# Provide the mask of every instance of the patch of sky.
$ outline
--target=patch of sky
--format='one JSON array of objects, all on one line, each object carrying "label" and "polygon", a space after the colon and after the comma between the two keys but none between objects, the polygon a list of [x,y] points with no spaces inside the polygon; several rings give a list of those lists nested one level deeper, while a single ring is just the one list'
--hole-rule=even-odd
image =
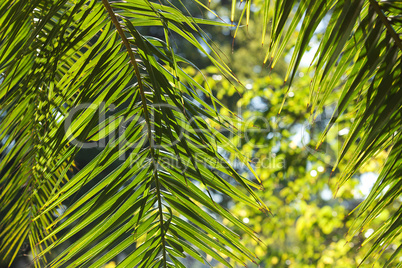
[{"label": "patch of sky", "polygon": [[[321,33],[325,30],[327,25],[330,18],[330,16],[327,16],[319,23],[313,35],[309,44],[310,48],[304,53],[300,62],[300,67],[306,67],[310,66],[318,49],[319,45],[319,41],[317,38],[317,34]],[[285,60],[286,62],[290,62],[292,55],[294,51],[293,47],[290,52],[285,56]],[[302,23],[303,23],[304,15],[302,19],[299,23],[296,28],[297,31],[300,31]]]},{"label": "patch of sky", "polygon": [[266,111],[268,107],[268,106],[263,100],[260,96],[258,96],[253,98],[252,98],[250,102],[250,108],[253,110],[262,111]]},{"label": "patch of sky", "polygon": [[367,172],[360,175],[360,182],[357,187],[357,190],[360,191],[363,196],[360,195],[360,193],[355,194],[358,195],[355,197],[361,197],[366,198],[369,194],[379,175],[373,172]]},{"label": "patch of sky", "polygon": [[322,190],[320,194],[322,199],[326,201],[330,200],[331,198],[332,200],[333,195],[332,191],[330,189],[327,185],[325,185],[323,190]]},{"label": "patch of sky", "polygon": [[291,136],[291,142],[295,144],[299,147],[303,147],[307,145],[310,141],[310,136],[305,125],[303,124],[297,124],[291,128],[291,132],[296,134],[292,135],[294,136]]}]

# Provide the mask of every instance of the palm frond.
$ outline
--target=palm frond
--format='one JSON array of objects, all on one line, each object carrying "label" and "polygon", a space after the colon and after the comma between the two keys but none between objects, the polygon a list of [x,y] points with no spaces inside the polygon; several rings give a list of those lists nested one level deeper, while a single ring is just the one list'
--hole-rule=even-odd
[{"label": "palm frond", "polygon": [[[257,239],[252,231],[242,222],[213,200],[212,190],[227,195],[248,205],[267,211],[265,206],[253,191],[259,184],[240,176],[220,153],[220,147],[235,154],[250,167],[247,161],[228,140],[209,125],[213,121],[223,129],[233,130],[230,118],[219,115],[216,107],[220,105],[208,89],[201,87],[183,69],[189,62],[175,53],[171,45],[170,32],[174,32],[206,55],[225,76],[235,79],[230,70],[219,58],[211,47],[212,55],[208,54],[202,43],[208,41],[199,24],[223,25],[217,22],[198,19],[183,13],[177,7],[149,1],[126,1],[110,3],[106,1],[10,1],[1,3],[0,71],[2,78],[0,89],[2,119],[0,132],[3,138],[1,168],[1,242],[0,254],[5,262],[11,263],[22,244],[28,238],[36,266],[100,267],[124,251],[130,251],[118,267],[184,267],[179,258],[189,256],[206,263],[205,253],[231,268],[228,257],[238,262],[255,259],[254,253],[239,242],[239,235],[220,223],[219,218],[226,219],[239,229]],[[66,175],[73,167],[73,160],[79,149],[95,145],[103,148],[96,157],[72,177]],[[164,29],[165,40],[141,35],[138,27],[156,26]],[[245,191],[233,186],[223,179],[223,174],[232,177]],[[196,92],[200,92],[209,97],[215,108],[211,108]],[[54,259],[46,258],[51,252],[62,250]]]},{"label": "palm frond", "polygon": [[[310,42],[315,35],[320,22],[325,28],[312,64],[315,70],[311,85],[311,91],[309,103],[312,115],[317,116],[327,102],[328,96],[336,90],[342,92],[339,101],[317,147],[322,143],[328,131],[348,108],[352,107],[356,110],[353,123],[347,139],[339,156],[338,162],[342,160],[346,152],[353,147],[355,154],[344,169],[339,182],[339,187],[354,174],[362,165],[379,152],[386,150],[389,152],[388,158],[375,185],[366,199],[360,206],[359,218],[368,212],[368,216],[354,228],[361,229],[367,228],[371,220],[380,214],[386,206],[401,198],[400,186],[401,176],[400,166],[402,110],[401,72],[402,44],[400,37],[402,33],[400,14],[402,6],[400,1],[309,1],[305,0],[297,1],[274,1],[273,17],[266,17],[266,22],[271,21],[271,39],[265,60],[273,67],[282,53],[298,25],[300,28],[286,78],[291,83],[304,54],[309,48]],[[399,210],[394,213],[389,221],[385,222],[383,227],[370,237],[377,240],[369,254],[380,253],[397,238],[400,233],[402,215]],[[401,248],[400,244],[389,262],[396,257]],[[267,10],[272,7],[269,0],[264,2]]]}]

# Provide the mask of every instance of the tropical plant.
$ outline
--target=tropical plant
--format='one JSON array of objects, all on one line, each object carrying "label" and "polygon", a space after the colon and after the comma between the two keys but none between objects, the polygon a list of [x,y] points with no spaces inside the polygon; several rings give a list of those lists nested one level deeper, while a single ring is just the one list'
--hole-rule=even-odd
[{"label": "tropical plant", "polygon": [[[317,38],[317,27],[321,24],[327,25],[319,41],[319,45],[312,64],[315,70],[311,83],[309,102],[312,120],[320,114],[329,96],[335,92],[340,92],[340,96],[326,128],[317,144],[317,150],[324,139],[330,128],[343,117],[347,108],[352,106],[353,110],[349,115],[353,122],[337,161],[333,168],[333,172],[349,150],[353,150],[354,155],[348,162],[338,183],[338,189],[365,163],[377,154],[386,151],[388,155],[386,162],[370,194],[360,206],[352,232],[363,230],[390,205],[394,203],[400,207],[365,241],[375,239],[373,245],[366,256],[380,254],[394,242],[398,244],[385,266],[389,265],[400,253],[402,246],[400,240],[402,213],[400,201],[402,194],[401,181],[402,103],[402,68],[402,43],[400,37],[402,33],[400,13],[402,9],[401,1],[313,1],[291,1],[275,1],[271,26],[272,37],[265,61],[270,59],[273,66],[276,62],[295,29],[300,26],[294,50],[285,80],[291,84],[303,56],[312,38]],[[269,1],[265,1],[265,10],[269,9]],[[295,13],[289,16],[294,6]],[[400,261],[398,267],[402,265]]]},{"label": "tropical plant", "polygon": [[[187,255],[206,263],[205,253],[229,267],[228,257],[240,263],[256,258],[254,252],[240,243],[238,235],[221,223],[221,218],[232,223],[239,230],[258,240],[246,225],[212,199],[214,190],[250,206],[269,211],[252,189],[260,187],[258,180],[246,178],[238,174],[222,154],[224,150],[238,158],[251,170],[248,161],[224,135],[210,126],[215,125],[230,132],[238,126],[237,117],[219,112],[220,102],[212,95],[210,87],[198,84],[183,67],[193,64],[176,53],[170,37],[173,33],[203,52],[224,76],[236,84],[237,80],[211,44],[200,25],[230,26],[217,20],[207,20],[191,16],[183,3],[140,1],[71,1],[65,0],[27,1],[5,0],[0,5],[0,76],[2,158],[1,163],[0,253],[3,262],[11,263],[26,240],[33,254],[35,265],[99,267],[123,251],[129,252],[119,266],[137,267],[184,267],[178,258]],[[389,204],[400,197],[401,109],[401,54],[399,2],[353,1],[276,1],[273,5],[267,0],[261,6],[264,13],[264,34],[271,23],[271,40],[265,61],[271,60],[270,66],[274,66],[297,27],[301,25],[286,81],[292,82],[303,54],[321,21],[330,20],[318,49],[310,99],[312,115],[318,115],[333,90],[341,91],[341,97],[328,128],[342,115],[348,105],[355,107],[355,119],[343,152],[354,146],[358,142],[355,156],[349,163],[340,184],[344,183],[365,161],[379,151],[387,150],[389,154],[386,164],[371,194],[361,206],[361,211],[371,211],[359,226],[365,227]],[[371,251],[381,250],[399,234],[401,217],[400,209],[372,236],[377,238]],[[96,157],[82,168],[74,167],[74,156],[84,147],[102,148]],[[138,27],[163,28],[165,40],[143,35]],[[250,19],[251,1],[247,1],[240,18]],[[224,180],[225,174],[233,178],[241,189]],[[195,1],[200,7],[215,14],[201,2]]]},{"label": "tropical plant", "polygon": [[[336,198],[332,198],[338,180],[347,163],[354,155],[352,150],[345,154],[344,159],[335,171],[330,171],[342,144],[345,140],[345,133],[352,123],[348,115],[343,116],[329,132],[324,144],[315,152],[315,144],[325,127],[331,114],[324,113],[311,124],[308,119],[310,115],[305,104],[311,78],[306,67],[300,69],[289,92],[289,96],[283,107],[281,114],[277,114],[283,99],[283,80],[275,74],[259,79],[255,77],[247,85],[250,89],[244,92],[239,102],[241,114],[247,125],[254,126],[237,142],[243,154],[253,159],[255,172],[259,175],[265,190],[259,194],[264,203],[268,204],[273,216],[268,218],[261,211],[245,208],[240,202],[232,207],[231,211],[246,222],[258,235],[262,243],[245,237],[241,240],[255,250],[259,259],[258,264],[262,267],[312,267],[358,267],[375,241],[368,241],[361,247],[363,240],[375,229],[381,227],[390,214],[397,210],[402,200],[397,200],[372,221],[368,229],[355,235],[347,235],[348,228],[352,225],[357,214],[354,210],[367,194],[370,183],[365,180],[382,166],[386,154],[370,161],[342,186],[336,194]],[[394,240],[379,258],[373,255],[365,260],[364,264],[371,267],[383,267],[401,241],[401,237]],[[230,86],[222,80],[215,82],[220,90],[218,95],[230,92]],[[397,257],[389,266],[393,267],[400,263]],[[331,94],[330,98],[335,101],[339,94]],[[331,111],[334,106],[328,106],[325,111]]]},{"label": "tropical plant", "polygon": [[[208,56],[224,75],[234,78],[227,66],[207,53],[201,43],[206,38],[198,24],[224,25],[223,23],[194,18],[184,14],[173,5],[165,5],[148,1],[130,1],[110,3],[106,1],[10,1],[1,2],[1,108],[2,118],[1,131],[3,157],[1,163],[1,261],[11,263],[27,238],[36,266],[44,264],[54,267],[67,265],[71,267],[84,266],[99,267],[124,250],[133,251],[118,265],[124,267],[184,267],[177,258],[187,254],[200,261],[205,261],[199,250],[230,266],[225,257],[230,257],[241,263],[245,257],[252,260],[256,257],[252,251],[240,243],[238,235],[220,223],[219,218],[225,218],[250,235],[256,237],[246,225],[213,200],[212,189],[252,206],[268,211],[251,188],[259,188],[257,183],[240,176],[219,153],[220,148],[229,151],[250,165],[227,138],[210,127],[209,121],[214,121],[224,129],[233,130],[233,120],[218,114],[216,107],[220,104],[210,93],[210,89],[201,87],[181,67],[192,64],[174,52],[169,35],[174,32]],[[68,172],[74,168],[73,160],[80,148],[97,147],[102,149],[96,157],[72,176]],[[144,36],[137,30],[138,26],[157,26],[165,30],[165,40]],[[244,188],[242,192],[221,178],[221,174],[228,174]],[[209,97],[215,109],[206,104],[197,91]],[[68,239],[82,235],[66,246]],[[57,256],[48,257],[51,251],[58,252]],[[107,175],[99,176],[108,168]]]}]

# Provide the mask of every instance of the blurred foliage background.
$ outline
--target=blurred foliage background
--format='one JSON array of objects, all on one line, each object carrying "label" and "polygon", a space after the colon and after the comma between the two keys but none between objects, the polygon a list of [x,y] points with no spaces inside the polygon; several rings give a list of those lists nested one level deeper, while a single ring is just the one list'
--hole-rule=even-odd
[{"label": "blurred foliage background", "polygon": [[[262,12],[257,8],[251,8],[253,19],[248,27],[240,27],[234,40],[235,28],[218,30],[215,26],[208,30],[224,55],[229,61],[234,72],[244,84],[243,88],[237,88],[217,74],[213,67],[205,67],[202,73],[207,76],[207,86],[213,89],[220,100],[232,111],[238,114],[245,122],[246,128],[239,131],[240,137],[233,140],[246,156],[252,159],[256,171],[262,180],[264,188],[261,192],[263,199],[271,210],[272,216],[259,211],[254,211],[240,204],[226,203],[232,212],[249,225],[260,236],[261,244],[245,236],[241,239],[252,247],[261,261],[256,265],[251,263],[249,267],[358,267],[383,267],[401,240],[385,248],[382,255],[372,257],[360,264],[373,242],[369,240],[362,244],[401,204],[400,199],[382,212],[371,224],[371,228],[358,233],[348,234],[349,229],[356,220],[356,208],[368,194],[383,165],[387,155],[386,151],[380,153],[360,169],[346,184],[339,188],[337,184],[341,171],[352,156],[353,149],[349,150],[343,161],[332,171],[356,112],[349,109],[331,130],[323,144],[316,150],[317,141],[324,130],[332,114],[340,92],[335,92],[329,97],[328,104],[313,123],[308,107],[309,87],[313,71],[309,68],[312,52],[303,58],[302,66],[291,87],[282,111],[278,115],[287,87],[284,83],[284,78],[287,68],[287,57],[278,63],[274,69],[262,64],[266,52],[261,43],[261,28]],[[229,21],[230,9],[228,1],[211,1],[211,7],[216,6],[218,12],[225,21]],[[198,82],[203,83],[202,75],[198,73]],[[402,261],[402,257],[394,261],[394,266]],[[293,45],[291,42],[287,48],[288,54]],[[229,113],[225,109],[220,113]],[[187,267],[196,267],[194,263]],[[243,9],[240,5],[238,13]],[[295,31],[294,38],[299,34]],[[216,267],[222,267],[216,263]]]},{"label": "blurred foliage background", "polygon": [[[332,165],[335,161],[345,134],[351,122],[346,116],[332,131],[325,142],[319,149],[315,151],[315,142],[329,119],[323,114],[315,123],[310,124],[308,119],[310,115],[306,108],[306,97],[309,92],[309,77],[307,69],[305,74],[300,72],[280,115],[277,114],[283,99],[282,80],[279,74],[268,75],[264,78],[256,78],[249,81],[243,94],[236,105],[237,111],[241,111],[241,115],[250,127],[237,142],[244,154],[253,159],[257,174],[261,177],[265,189],[262,191],[263,199],[271,210],[273,215],[269,216],[259,211],[253,211],[238,204],[231,206],[231,210],[258,233],[262,243],[257,243],[244,237],[243,239],[253,247],[260,259],[259,267],[357,267],[370,247],[370,242],[361,248],[363,240],[370,236],[372,229],[349,236],[348,231],[355,219],[353,211],[368,193],[370,187],[386,156],[385,152],[365,166],[354,178],[337,190],[338,173],[343,167],[343,163],[332,173]],[[399,208],[394,204],[372,223],[372,227],[376,228],[388,218],[389,212]],[[374,267],[382,267],[391,253],[386,251],[375,263]],[[218,83],[221,87],[222,98],[232,90],[223,83]],[[374,263],[375,259],[369,259],[363,264],[371,267]],[[336,102],[336,95],[332,101]]]}]

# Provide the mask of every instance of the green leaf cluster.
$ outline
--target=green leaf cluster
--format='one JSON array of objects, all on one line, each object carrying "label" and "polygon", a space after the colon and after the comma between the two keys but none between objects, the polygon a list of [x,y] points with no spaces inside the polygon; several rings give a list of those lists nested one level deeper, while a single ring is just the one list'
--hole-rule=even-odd
[{"label": "green leaf cluster", "polygon": [[[207,255],[230,267],[228,257],[242,264],[246,259],[254,260],[256,254],[239,242],[239,235],[222,224],[219,219],[223,218],[256,239],[252,231],[212,198],[211,191],[219,192],[245,204],[268,211],[253,190],[258,184],[239,175],[221,154],[219,148],[230,151],[247,164],[247,161],[228,140],[213,129],[208,122],[214,122],[224,129],[233,130],[231,118],[217,114],[216,107],[220,105],[208,89],[199,85],[183,68],[192,64],[173,51],[169,32],[174,32],[191,45],[205,54],[224,76],[234,78],[227,66],[220,60],[207,53],[200,40],[207,40],[198,24],[224,25],[218,22],[199,19],[184,14],[174,5],[148,1],[127,1],[123,2],[93,1],[9,1],[0,3],[0,40],[0,70],[2,81],[0,86],[2,151],[4,155],[1,160],[0,256],[2,262],[12,263],[25,241],[29,241],[35,266],[66,267],[100,267],[125,251],[125,258],[119,263],[118,267],[185,267],[179,259],[189,256],[205,264]],[[80,149],[95,145],[102,150],[87,164],[78,170],[74,168],[74,157]],[[164,32],[164,40],[142,35],[137,29],[139,27],[160,27]],[[241,191],[223,179],[221,174],[227,174],[243,187]],[[214,109],[201,98],[200,93],[208,97]]]}]

